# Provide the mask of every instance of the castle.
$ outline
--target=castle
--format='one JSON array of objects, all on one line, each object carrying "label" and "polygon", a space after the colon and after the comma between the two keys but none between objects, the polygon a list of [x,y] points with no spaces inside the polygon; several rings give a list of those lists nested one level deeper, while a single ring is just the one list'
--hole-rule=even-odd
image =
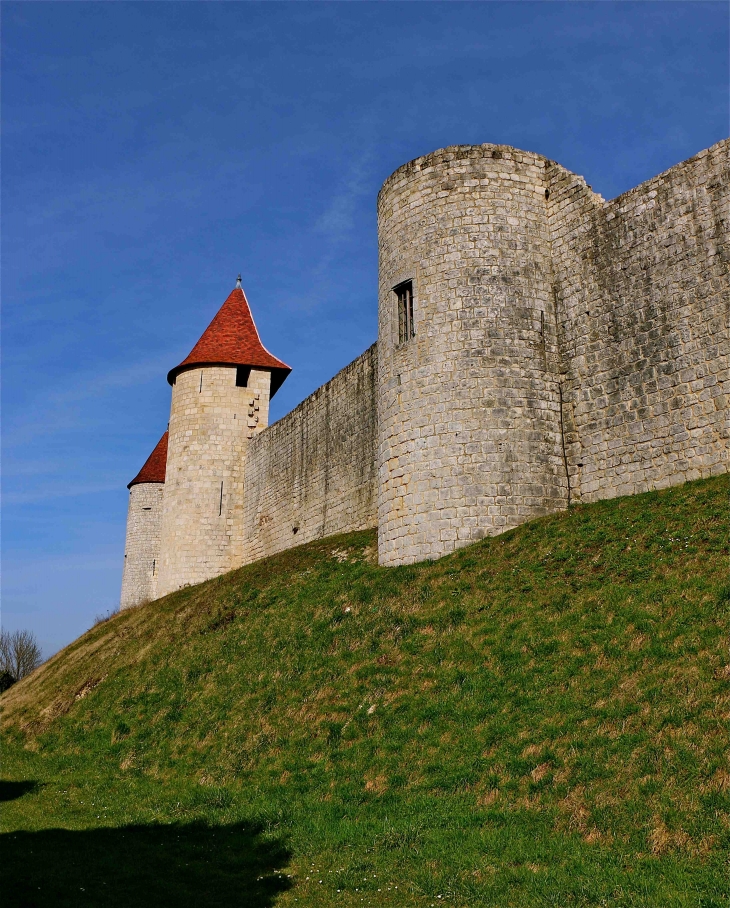
[{"label": "castle", "polygon": [[268,427],[269,401],[291,370],[262,345],[240,281],[188,357],[167,375],[173,391],[169,428],[131,484],[121,605],[126,608],[307,541],[341,532],[377,526],[379,563],[390,566],[428,559],[577,502],[642,492],[728,471],[730,428],[730,141],[723,141],[611,201],[605,201],[580,177],[541,155],[492,144],[448,147],[410,162],[388,177],[378,196],[379,292],[378,342],[278,422]]}]

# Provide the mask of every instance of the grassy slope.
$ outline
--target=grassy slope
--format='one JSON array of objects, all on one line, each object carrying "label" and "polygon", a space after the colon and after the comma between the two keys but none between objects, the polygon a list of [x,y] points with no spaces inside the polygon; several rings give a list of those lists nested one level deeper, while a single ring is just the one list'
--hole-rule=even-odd
[{"label": "grassy slope", "polygon": [[8,890],[24,905],[275,905],[727,906],[730,835],[730,766],[728,762],[728,476],[675,489],[574,508],[428,564],[387,570],[373,565],[374,533],[364,532],[313,543],[121,615],[97,626],[4,696],[4,779],[2,859]]}]

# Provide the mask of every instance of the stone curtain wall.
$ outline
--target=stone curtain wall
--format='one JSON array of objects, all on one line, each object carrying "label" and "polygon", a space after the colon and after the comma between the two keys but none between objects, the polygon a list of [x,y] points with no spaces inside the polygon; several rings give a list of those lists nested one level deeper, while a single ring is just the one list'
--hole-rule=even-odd
[{"label": "stone curtain wall", "polygon": [[250,440],[267,425],[270,381],[270,371],[252,369],[246,388],[236,387],[236,367],[207,366],[179,373],[173,387],[169,431],[168,456],[161,533],[159,595],[217,576],[241,564],[244,558],[242,533],[245,453]]},{"label": "stone curtain wall", "polygon": [[[379,557],[382,564],[400,564],[441,556],[454,548],[567,506],[567,482],[561,435],[560,370],[553,299],[544,157],[502,146],[452,146],[400,167],[385,183],[378,199],[380,258],[379,319]],[[405,280],[413,280],[415,337],[399,345],[395,286]]]},{"label": "stone curtain wall", "polygon": [[130,490],[127,523],[123,574],[120,604],[121,609],[132,607],[156,598],[159,563],[160,537],[160,527],[164,487],[164,483],[139,483],[132,486]]},{"label": "stone curtain wall", "polygon": [[558,307],[565,379],[564,412],[572,498],[588,501],[644,491],[727,471],[730,430],[730,166],[730,142],[724,141],[607,203],[593,194],[582,179],[548,162],[547,175],[555,293]]},{"label": "stone curtain wall", "polygon": [[375,455],[377,347],[373,345],[352,363],[301,403],[298,407],[249,443],[246,459],[245,530],[246,563],[327,535],[373,527],[377,524]]}]

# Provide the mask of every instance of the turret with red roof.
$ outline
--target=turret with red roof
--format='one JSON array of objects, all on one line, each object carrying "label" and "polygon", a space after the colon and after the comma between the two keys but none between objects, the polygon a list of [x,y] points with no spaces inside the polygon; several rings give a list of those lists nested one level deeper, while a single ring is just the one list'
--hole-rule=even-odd
[{"label": "turret with red roof", "polygon": [[245,458],[248,442],[268,424],[269,402],[292,369],[263,346],[239,277],[236,285],[187,357],[167,373],[172,395],[169,427],[129,486],[130,494],[121,608],[130,607],[184,586],[218,575],[244,562],[242,517]]},{"label": "turret with red roof", "polygon": [[[243,536],[244,475],[248,443],[268,425],[269,401],[291,371],[289,366],[265,348],[258,333],[239,275],[236,285],[187,357],[167,373],[172,395],[164,481],[164,498],[160,527],[158,596],[221,574],[244,563]],[[141,472],[149,476],[154,472],[152,463]]]},{"label": "turret with red roof", "polygon": [[203,366],[219,365],[262,368],[271,371],[271,383],[270,398],[274,395],[291,371],[290,367],[272,354],[263,346],[251,313],[249,304],[241,285],[241,275],[239,274],[236,286],[224,303],[188,356],[168,373],[168,382],[173,386],[178,375],[183,371]]}]

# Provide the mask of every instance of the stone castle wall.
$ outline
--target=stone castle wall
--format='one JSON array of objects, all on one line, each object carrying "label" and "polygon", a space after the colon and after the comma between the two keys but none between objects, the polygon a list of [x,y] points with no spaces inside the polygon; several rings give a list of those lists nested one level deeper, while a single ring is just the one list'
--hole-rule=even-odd
[{"label": "stone castle wall", "polygon": [[[730,364],[728,140],[723,142],[608,203],[591,191],[584,179],[540,156],[498,146],[454,146],[410,162],[387,179],[379,197],[380,261],[379,328],[379,556],[382,564],[396,564],[440,555],[483,535],[496,533],[574,501],[630,494],[728,470]],[[416,337],[399,343],[395,286],[405,280],[413,281]]]},{"label": "stone castle wall", "polygon": [[567,452],[573,500],[590,500],[636,493],[727,471],[730,433],[730,189],[729,144],[726,140],[605,204],[581,179],[548,161],[546,171],[555,296],[560,322]]},{"label": "stone castle wall", "polygon": [[244,468],[247,444],[268,423],[270,371],[251,369],[247,387],[236,387],[236,367],[206,366],[179,373],[173,387],[169,431],[168,454],[161,531],[160,570],[157,593],[163,595],[185,585],[197,583],[240,565],[244,559],[242,534],[244,498]]},{"label": "stone castle wall", "polygon": [[377,524],[375,459],[377,350],[375,345],[301,403],[298,407],[251,441],[246,454],[246,486],[244,500],[244,543],[247,562],[328,535],[372,527]]},{"label": "stone castle wall", "polygon": [[160,528],[164,487],[164,483],[140,483],[131,486],[129,499],[120,608],[128,608],[156,598],[159,562],[160,540]]},{"label": "stone castle wall", "polygon": [[[380,564],[397,564],[432,558],[572,503],[634,493],[728,471],[730,436],[730,141],[724,141],[607,203],[582,178],[539,155],[493,145],[451,147],[412,161],[387,179],[378,198],[379,250],[378,342],[276,424],[267,429],[270,373],[252,370],[248,388],[235,387],[235,367],[203,367],[179,374],[173,390],[165,493],[132,486],[122,603],[159,595],[310,540],[377,525]],[[399,341],[396,285],[413,282],[415,337]],[[156,498],[160,521],[157,590],[149,573],[158,541],[138,504],[146,494]]]}]

